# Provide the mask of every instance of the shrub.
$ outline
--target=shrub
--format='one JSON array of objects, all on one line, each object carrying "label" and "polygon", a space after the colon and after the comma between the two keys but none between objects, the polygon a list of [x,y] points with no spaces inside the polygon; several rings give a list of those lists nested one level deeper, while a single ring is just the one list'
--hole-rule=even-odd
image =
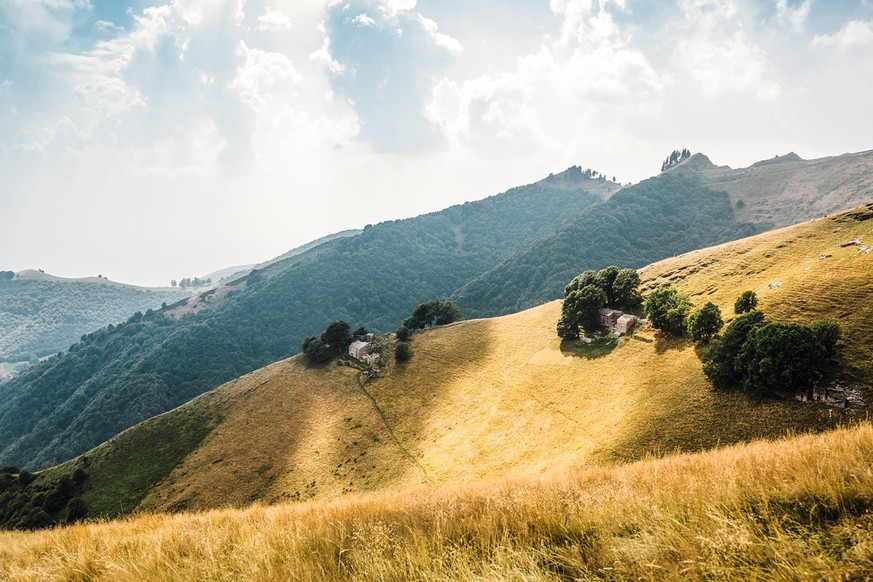
[{"label": "shrub", "polygon": [[687,295],[670,286],[663,286],[651,292],[645,301],[644,308],[647,317],[654,327],[674,336],[680,337],[685,335],[687,328],[687,316],[691,306]]},{"label": "shrub", "polygon": [[758,302],[757,296],[755,292],[750,290],[746,290],[735,300],[734,309],[735,314],[745,313],[756,309]]},{"label": "shrub", "polygon": [[703,307],[693,312],[688,319],[688,331],[693,341],[698,344],[705,343],[709,343],[714,336],[720,331],[723,326],[723,321],[720,310],[715,304],[709,302]]},{"label": "shrub", "polygon": [[402,342],[406,342],[410,341],[411,337],[411,331],[406,326],[401,326],[395,331],[395,335],[398,341]]},{"label": "shrub", "polygon": [[411,359],[412,355],[412,351],[411,347],[409,343],[400,341],[396,343],[395,348],[395,360],[398,362],[405,362]]}]

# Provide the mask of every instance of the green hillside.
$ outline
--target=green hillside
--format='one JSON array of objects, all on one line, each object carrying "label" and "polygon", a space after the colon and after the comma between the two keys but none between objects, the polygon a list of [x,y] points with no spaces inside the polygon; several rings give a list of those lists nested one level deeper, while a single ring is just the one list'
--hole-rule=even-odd
[{"label": "green hillside", "polygon": [[[787,433],[818,432],[870,417],[867,406],[842,408],[791,399],[751,399],[741,393],[714,391],[703,376],[698,349],[687,340],[662,338],[647,328],[598,349],[562,344],[554,332],[561,306],[556,302],[500,318],[467,321],[414,334],[412,361],[391,367],[387,375],[362,386],[358,371],[339,366],[308,367],[300,356],[276,363],[235,380],[175,410],[131,428],[76,461],[49,470],[40,478],[53,479],[84,465],[91,477],[84,498],[93,514],[117,515],[136,509],[173,511],[312,499],[328,500],[355,493],[521,477],[638,460],[679,451],[697,451],[758,438],[777,438]],[[873,254],[858,246],[840,247],[845,240],[873,238],[873,206],[676,257],[646,267],[641,273],[646,289],[668,280],[691,296],[696,305],[711,300],[729,316],[735,298],[747,288],[758,292],[761,310],[772,320],[805,323],[820,319],[838,321],[843,332],[836,381],[858,390],[866,403],[873,397]]]},{"label": "green hillside", "polygon": [[117,284],[105,279],[67,280],[52,278],[41,280],[34,278],[0,276],[0,361],[26,361],[33,356],[44,357],[66,349],[84,334],[109,324],[125,320],[134,312],[160,308],[163,302],[173,303],[191,294],[179,289],[153,289]]},{"label": "green hillside", "polygon": [[55,357],[0,387],[0,463],[39,468],[63,461],[83,452],[141,420],[170,409],[226,381],[297,352],[302,339],[338,317],[382,331],[393,330],[418,302],[448,294],[558,224],[566,215],[580,213],[619,188],[614,183],[585,177],[577,167],[550,180],[514,189],[500,195],[414,218],[368,226],[361,234],[330,241],[262,269],[235,285],[218,289],[145,318],[134,318],[119,326],[91,333],[62,356]]}]

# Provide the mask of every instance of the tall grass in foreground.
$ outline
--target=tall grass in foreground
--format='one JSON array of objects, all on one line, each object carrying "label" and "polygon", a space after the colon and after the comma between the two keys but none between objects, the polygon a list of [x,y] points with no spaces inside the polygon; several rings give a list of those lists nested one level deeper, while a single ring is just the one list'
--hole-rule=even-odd
[{"label": "tall grass in foreground", "polygon": [[867,424],[828,433],[731,447],[715,451],[531,479],[345,498],[336,501],[176,515],[144,515],[113,522],[93,523],[38,532],[0,534],[0,578],[7,580],[440,580],[447,579],[532,580],[616,579],[866,580],[873,570],[873,426]]}]

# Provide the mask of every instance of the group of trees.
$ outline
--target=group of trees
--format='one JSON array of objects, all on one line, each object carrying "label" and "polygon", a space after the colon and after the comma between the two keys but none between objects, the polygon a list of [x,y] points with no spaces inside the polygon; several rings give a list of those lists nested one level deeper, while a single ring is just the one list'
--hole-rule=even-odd
[{"label": "group of trees", "polygon": [[684,148],[681,150],[675,150],[663,161],[661,168],[661,173],[690,157],[691,153],[688,149]]},{"label": "group of trees", "polygon": [[565,286],[561,317],[557,325],[557,334],[563,339],[578,339],[580,332],[591,334],[600,327],[600,309],[606,306],[619,309],[632,309],[638,306],[642,300],[639,289],[641,282],[639,275],[634,269],[620,269],[615,266],[610,266],[597,272],[590,270],[583,272]]},{"label": "group of trees", "polygon": [[433,300],[418,305],[414,308],[411,316],[405,319],[403,323],[395,332],[395,359],[398,363],[410,360],[413,354],[411,346],[412,331],[434,326],[445,325],[459,321],[464,317],[459,305],[446,300]]},{"label": "group of trees", "polygon": [[0,529],[35,529],[63,523],[72,523],[88,516],[88,506],[81,496],[89,476],[82,467],[78,466],[70,474],[52,478],[38,477],[26,470],[13,466],[0,467]]},{"label": "group of trees", "polygon": [[433,300],[417,305],[410,316],[403,321],[403,326],[411,330],[421,329],[438,325],[444,325],[458,321],[460,321],[463,317],[462,311],[458,305],[452,302],[444,300]]},{"label": "group of trees", "polygon": [[[320,337],[309,336],[304,339],[301,345],[301,349],[310,363],[323,363],[347,352],[349,346],[354,340],[349,322],[337,320],[330,323]],[[361,327],[354,334],[362,336],[367,334],[366,328]]]},{"label": "group of trees", "polygon": [[190,288],[197,288],[203,286],[208,285],[212,283],[212,278],[207,278],[201,279],[197,277],[192,278],[184,278],[177,282],[175,279],[171,280],[171,287],[179,287],[183,289]]},{"label": "group of trees", "polygon": [[836,347],[841,334],[837,323],[820,321],[808,326],[794,323],[770,322],[757,308],[758,300],[754,291],[746,291],[737,298],[734,305],[736,317],[721,335],[717,335],[723,326],[723,320],[719,308],[711,302],[688,314],[692,307],[688,296],[672,287],[666,286],[654,290],[645,300],[646,315],[654,327],[674,336],[689,336],[697,344],[710,344],[702,357],[704,374],[716,389],[741,389],[753,395],[792,393],[802,390],[810,391],[823,376],[836,355]]},{"label": "group of trees", "polygon": [[722,328],[724,324],[720,309],[714,303],[709,302],[699,309],[692,311],[693,306],[688,295],[671,286],[662,286],[652,291],[646,298],[644,305],[645,314],[652,326],[674,337],[680,337],[689,336],[696,344],[705,344],[710,342]]},{"label": "group of trees", "polygon": [[769,322],[761,311],[752,310],[736,317],[723,334],[715,339],[703,356],[703,370],[709,381],[718,389],[740,389],[752,395],[795,393],[802,390],[809,392],[824,375],[836,356],[837,343],[840,337],[840,327],[834,322],[818,321],[809,326],[793,323]]}]

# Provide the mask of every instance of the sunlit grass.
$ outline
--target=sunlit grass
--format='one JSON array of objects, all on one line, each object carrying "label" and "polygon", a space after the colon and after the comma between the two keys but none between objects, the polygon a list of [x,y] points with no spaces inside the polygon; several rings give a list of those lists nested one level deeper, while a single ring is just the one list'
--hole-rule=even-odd
[{"label": "sunlit grass", "polygon": [[873,427],[866,423],[854,428],[637,463],[626,466],[550,474],[540,477],[390,493],[348,496],[340,500],[177,515],[144,515],[106,523],[93,523],[30,533],[0,533],[0,576],[5,580],[481,580],[660,579],[779,580],[864,579],[873,569]]}]

